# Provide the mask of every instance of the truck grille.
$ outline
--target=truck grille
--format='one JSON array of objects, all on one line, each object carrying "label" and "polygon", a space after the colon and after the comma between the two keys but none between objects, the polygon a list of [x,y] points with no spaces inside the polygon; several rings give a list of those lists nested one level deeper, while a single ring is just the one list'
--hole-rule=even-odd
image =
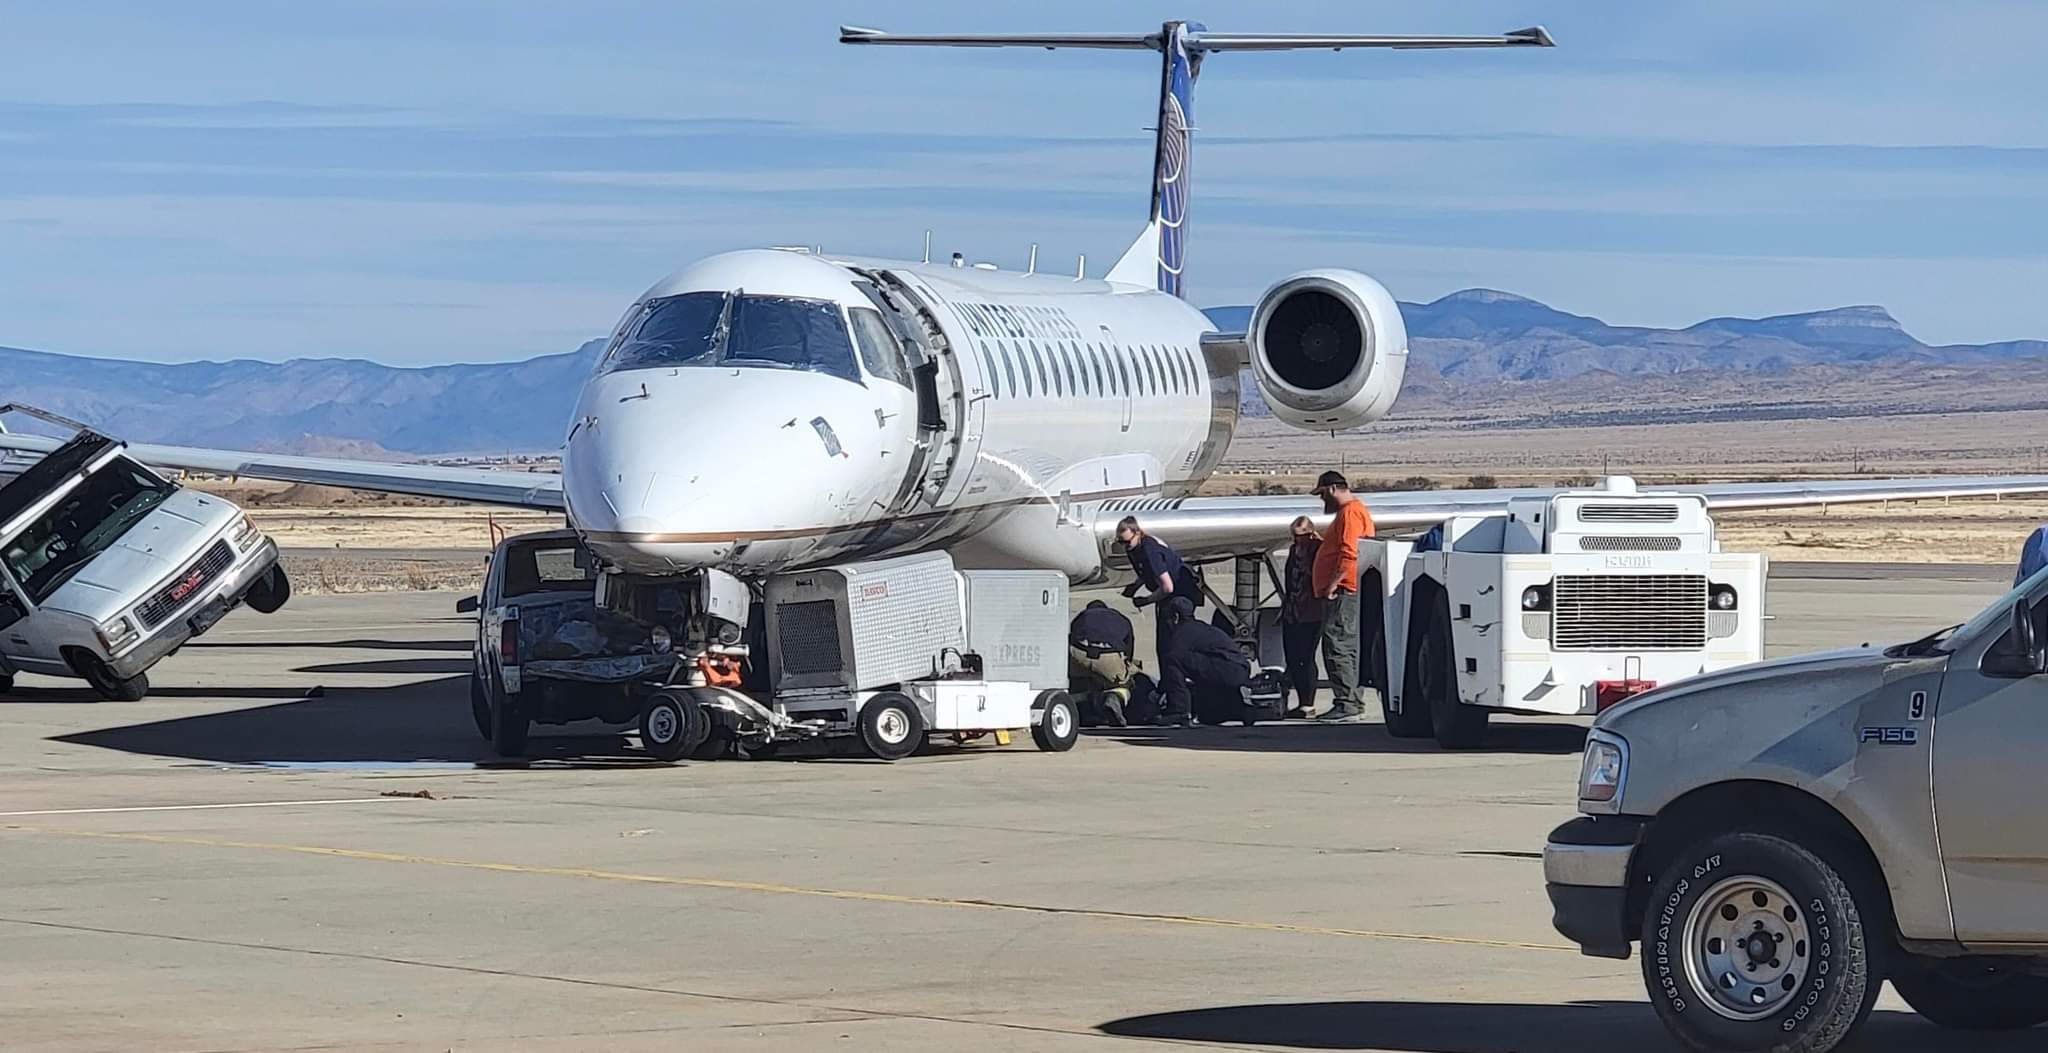
[{"label": "truck grille", "polygon": [[162,623],[196,594],[220,576],[233,562],[233,551],[224,539],[217,542],[193,564],[184,570],[137,608],[136,612],[145,628],[153,628]]},{"label": "truck grille", "polygon": [[1676,522],[1679,516],[1679,508],[1672,504],[1620,503],[1591,503],[1580,506],[1577,519],[1582,522]]},{"label": "truck grille", "polygon": [[1594,552],[1635,551],[1679,551],[1682,539],[1674,536],[1629,536],[1587,535],[1579,538],[1579,545],[1582,551]]},{"label": "truck grille", "polygon": [[836,606],[831,599],[782,604],[776,611],[781,675],[793,676],[842,673],[842,651]]},{"label": "truck grille", "polygon": [[1554,620],[1552,645],[1559,650],[1638,651],[1677,651],[1698,649],[1706,645],[1707,581],[1703,575],[1577,575],[1556,577],[1553,584]]}]

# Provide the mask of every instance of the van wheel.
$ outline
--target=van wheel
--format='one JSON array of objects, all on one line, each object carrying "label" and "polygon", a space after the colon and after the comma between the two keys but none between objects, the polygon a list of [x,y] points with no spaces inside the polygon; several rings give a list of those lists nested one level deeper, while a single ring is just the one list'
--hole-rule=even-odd
[{"label": "van wheel", "polygon": [[474,724],[480,736],[486,741],[491,741],[493,737],[493,719],[491,703],[482,675],[473,671],[469,679],[470,693],[470,702]]},{"label": "van wheel", "polygon": [[1439,594],[1431,605],[1423,635],[1416,650],[1416,681],[1421,690],[1421,701],[1426,707],[1431,730],[1441,748],[1457,750],[1477,748],[1484,742],[1490,714],[1487,709],[1461,704],[1458,696],[1451,620],[1448,599]]},{"label": "van wheel", "polygon": [[1948,960],[1916,959],[1901,966],[1890,979],[1900,995],[1919,1015],[1940,1026],[1960,1030],[2013,1030],[2029,1028],[2048,1021],[2048,976],[2022,971],[2008,961],[1968,957]]},{"label": "van wheel", "polygon": [[676,761],[688,755],[709,738],[711,730],[709,718],[695,700],[677,693],[663,691],[651,695],[640,710],[639,727],[643,748],[651,755],[664,761]]},{"label": "van wheel", "polygon": [[108,701],[139,701],[146,697],[150,686],[146,673],[140,673],[128,678],[118,678],[104,661],[95,656],[81,654],[74,657],[74,665],[96,693]]},{"label": "van wheel", "polygon": [[1040,750],[1048,752],[1065,752],[1074,746],[1079,736],[1079,720],[1078,711],[1071,697],[1065,692],[1052,691],[1042,697],[1042,716],[1031,729],[1034,741]]},{"label": "van wheel", "polygon": [[927,729],[922,714],[911,699],[897,692],[884,692],[873,697],[862,707],[858,719],[858,732],[863,744],[872,755],[882,760],[893,761],[909,756],[923,745]]},{"label": "van wheel", "polygon": [[1857,892],[1829,862],[1792,841],[1768,834],[1742,832],[1712,836],[1673,857],[1656,876],[1642,930],[1642,972],[1657,1014],[1684,1045],[1695,1050],[1768,1049],[1794,1053],[1825,1053],[1840,1044],[1867,1016],[1881,987],[1882,970]]},{"label": "van wheel", "polygon": [[281,564],[275,564],[245,593],[245,602],[253,609],[263,614],[272,614],[283,608],[291,596],[291,584]]},{"label": "van wheel", "polygon": [[489,693],[492,704],[492,742],[497,755],[507,758],[520,758],[526,756],[531,719],[518,696],[501,690],[494,690]]}]

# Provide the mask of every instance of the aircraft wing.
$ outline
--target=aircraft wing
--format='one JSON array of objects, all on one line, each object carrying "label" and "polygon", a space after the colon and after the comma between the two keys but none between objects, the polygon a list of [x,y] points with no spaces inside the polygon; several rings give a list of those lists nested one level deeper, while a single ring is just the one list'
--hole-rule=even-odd
[{"label": "aircraft wing", "polygon": [[[1247,496],[1111,500],[1104,504],[1093,526],[1107,566],[1121,566],[1115,552],[1115,522],[1129,514],[1189,560],[1210,560],[1268,552],[1284,545],[1293,519],[1308,514],[1321,526],[1327,521],[1318,498],[1311,496]],[[1723,511],[1958,497],[2048,494],[2048,476],[1946,476],[1891,479],[1689,485],[1644,488],[1648,492],[1664,491],[1705,495],[1712,510]],[[1538,487],[1514,489],[1359,492],[1380,532],[1419,531],[1457,514],[1480,514],[1503,510],[1510,497],[1547,496],[1565,488]]]},{"label": "aircraft wing", "polygon": [[[560,475],[504,469],[466,468],[296,456],[131,443],[127,450],[132,457],[151,467],[436,498],[509,507],[558,511],[565,508]],[[62,444],[60,439],[0,431],[0,453],[44,454]]]}]

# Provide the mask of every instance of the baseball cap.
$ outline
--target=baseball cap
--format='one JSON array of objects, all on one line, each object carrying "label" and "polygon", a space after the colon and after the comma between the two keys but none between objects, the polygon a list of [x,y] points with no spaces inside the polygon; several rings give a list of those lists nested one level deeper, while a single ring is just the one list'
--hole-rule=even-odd
[{"label": "baseball cap", "polygon": [[1312,494],[1320,494],[1329,488],[1336,487],[1349,489],[1348,482],[1345,476],[1341,472],[1330,470],[1322,473],[1318,478]]}]

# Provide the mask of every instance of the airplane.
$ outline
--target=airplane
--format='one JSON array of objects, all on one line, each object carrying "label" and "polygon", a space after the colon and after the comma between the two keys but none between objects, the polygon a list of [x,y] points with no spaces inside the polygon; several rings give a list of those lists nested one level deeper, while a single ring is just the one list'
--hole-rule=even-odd
[{"label": "airplane", "polygon": [[[1201,497],[1196,492],[1221,464],[1237,424],[1241,372],[1246,369],[1278,420],[1303,431],[1333,433],[1373,423],[1396,405],[1409,348],[1396,300],[1374,278],[1345,268],[1308,269],[1279,279],[1258,300],[1245,332],[1222,333],[1184,297],[1193,88],[1207,57],[1230,52],[1367,49],[1553,48],[1541,26],[1488,37],[1213,33],[1198,23],[1173,21],[1141,34],[905,35],[841,26],[846,45],[1075,48],[1154,51],[1162,56],[1149,223],[1104,275],[1006,271],[964,258],[893,260],[770,248],[726,252],[694,262],[649,287],[622,316],[567,425],[560,473],[380,463],[150,445],[130,448],[143,462],[162,467],[563,512],[609,579],[623,585],[720,573],[753,583],[780,572],[943,548],[964,568],[1056,568],[1079,587],[1118,581],[1115,521],[1131,513],[1192,561],[1236,560],[1241,583],[1299,515],[1324,516],[1316,497]],[[1694,486],[1719,510],[2048,491],[2048,477],[2000,476]],[[1426,528],[1459,513],[1495,511],[1530,489],[1371,493],[1370,510],[1381,529]],[[48,438],[0,434],[0,448],[49,449]]]}]

